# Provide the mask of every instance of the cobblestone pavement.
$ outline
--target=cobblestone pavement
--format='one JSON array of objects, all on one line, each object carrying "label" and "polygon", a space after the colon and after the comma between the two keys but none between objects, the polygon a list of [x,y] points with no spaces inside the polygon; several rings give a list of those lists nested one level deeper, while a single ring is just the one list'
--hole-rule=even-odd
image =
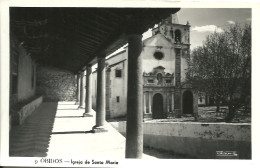
[{"label": "cobblestone pavement", "polygon": [[[12,127],[10,134],[10,156],[29,157],[72,157],[83,156],[87,158],[109,158],[124,159],[125,153],[125,138],[109,124],[106,125],[108,130],[106,133],[91,133],[92,128],[95,124],[95,112],[93,111],[94,117],[82,117],[85,109],[78,109],[76,104],[72,102],[46,103],[45,102],[30,116],[28,117],[23,125]],[[144,159],[155,158],[165,158],[163,153],[157,153],[154,151],[150,152],[146,150],[146,154],[142,155]],[[168,153],[165,157],[168,158]]]}]

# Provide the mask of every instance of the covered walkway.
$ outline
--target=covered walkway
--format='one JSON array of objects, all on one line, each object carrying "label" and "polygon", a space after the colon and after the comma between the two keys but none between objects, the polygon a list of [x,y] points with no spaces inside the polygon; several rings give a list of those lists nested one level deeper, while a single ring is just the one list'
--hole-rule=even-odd
[{"label": "covered walkway", "polygon": [[[65,7],[35,7],[31,8],[27,7],[12,7],[10,10],[10,22],[11,52],[11,63],[12,75],[10,83],[11,106],[33,95],[37,92],[44,97],[51,95],[63,95],[49,100],[72,100],[76,97],[80,107],[85,107],[85,110],[78,110],[76,105],[71,104],[49,103],[44,103],[37,112],[32,115],[25,124],[18,128],[12,128],[11,138],[10,154],[13,155],[19,154],[23,156],[46,156],[58,154],[71,155],[80,155],[87,151],[86,155],[96,156],[109,154],[112,158],[111,152],[123,158],[142,158],[143,150],[143,129],[142,125],[143,117],[143,75],[141,51],[142,51],[142,34],[166,17],[177,12],[181,8],[97,8],[77,7],[73,8]],[[105,121],[106,111],[106,67],[105,60],[107,56],[126,44],[128,42],[128,61],[127,116],[126,144],[124,138],[118,133],[113,130]],[[35,75],[35,68],[37,65],[44,66],[50,66],[65,70],[70,72],[77,76],[77,85],[76,96],[73,95],[75,86],[72,82],[70,91],[65,82],[59,85],[51,79],[52,77],[58,81],[63,81],[62,76],[57,75],[58,73],[53,74],[48,77],[52,82],[47,82],[44,78],[42,83],[36,80],[40,77]],[[92,106],[91,77],[93,65],[98,64],[97,71],[96,94],[96,117],[87,118],[82,116],[89,116]],[[24,66],[18,64],[18,58],[28,60],[26,67],[32,68],[17,72],[19,68]],[[105,132],[102,134],[93,136],[92,132]],[[18,52],[20,48],[24,48],[24,52]],[[26,89],[32,93],[23,93]],[[41,89],[40,84],[42,84],[44,89]],[[50,91],[50,87],[56,88]],[[53,92],[58,88],[59,92]],[[63,93],[69,90],[69,93],[65,94]],[[25,82],[25,86],[21,85]]]},{"label": "covered walkway", "polygon": [[[13,127],[10,133],[10,156],[29,157],[70,157],[83,156],[87,158],[114,158],[121,159],[125,158],[125,138],[110,125],[106,122],[107,126],[108,132],[92,134],[92,128],[95,123],[95,113],[93,110],[93,117],[82,117],[85,110],[83,109],[78,109],[78,105],[75,105],[75,102],[45,102],[29,117],[28,117],[23,125],[19,126]],[[152,156],[144,154],[142,158],[157,158]]]}]

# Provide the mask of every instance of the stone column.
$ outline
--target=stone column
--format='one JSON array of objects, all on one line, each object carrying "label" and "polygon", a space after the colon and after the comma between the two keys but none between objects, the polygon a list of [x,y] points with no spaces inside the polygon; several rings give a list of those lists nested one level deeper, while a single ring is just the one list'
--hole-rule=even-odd
[{"label": "stone column", "polygon": [[76,104],[79,104],[80,100],[80,79],[81,81],[80,77],[80,73],[78,73],[77,76],[77,97]]},{"label": "stone column", "polygon": [[83,116],[88,116],[86,117],[94,116],[90,113],[92,113],[92,86],[91,88],[92,82],[92,67],[91,65],[87,65],[86,81],[86,90],[85,105],[85,114],[84,112]]},{"label": "stone column", "polygon": [[142,47],[142,34],[132,34],[128,36],[128,83],[127,106],[127,116],[126,139],[126,149],[125,158],[142,158],[143,150],[143,80],[142,59],[141,55]]},{"label": "stone column", "polygon": [[175,108],[175,112],[180,119],[182,113],[181,100],[182,102],[181,97],[182,99],[181,92],[181,48],[176,48],[175,51],[175,102],[174,104]]},{"label": "stone column", "polygon": [[144,108],[144,114],[146,114],[146,100],[145,91],[143,94],[144,100],[143,104]]},{"label": "stone column", "polygon": [[173,113],[174,109],[174,92],[172,92],[171,94],[171,98],[172,104],[171,102],[172,105],[171,110]]},{"label": "stone column", "polygon": [[152,113],[151,106],[151,102],[152,104],[151,99],[151,94],[152,93],[148,92],[148,96],[149,110],[150,115]]},{"label": "stone column", "polygon": [[95,133],[100,132],[107,132],[107,130],[105,127],[105,121],[106,109],[105,107],[106,101],[105,86],[106,88],[105,73],[105,54],[103,54],[98,56],[98,61],[97,80],[97,91],[96,110],[96,124],[93,128],[93,132]]},{"label": "stone column", "polygon": [[84,71],[83,71],[81,72],[80,73],[80,99],[79,106],[80,108],[84,108],[83,105],[84,107],[83,103],[84,105],[84,96],[83,98],[84,94],[84,84],[83,80],[84,76]]},{"label": "stone column", "polygon": [[106,117],[107,119],[111,117],[110,110],[110,106],[111,90],[111,69],[109,66],[106,70]]},{"label": "stone column", "polygon": [[167,116],[170,110],[170,100],[169,95],[170,94],[166,93],[166,98],[167,112]]},{"label": "stone column", "polygon": [[193,108],[194,118],[196,122],[198,119],[198,91],[197,90],[193,90],[192,94],[193,92]]}]

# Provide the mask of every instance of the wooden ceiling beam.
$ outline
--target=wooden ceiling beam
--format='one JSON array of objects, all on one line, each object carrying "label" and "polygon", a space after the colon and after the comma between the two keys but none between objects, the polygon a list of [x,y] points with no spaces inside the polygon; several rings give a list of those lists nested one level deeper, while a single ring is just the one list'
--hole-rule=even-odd
[{"label": "wooden ceiling beam", "polygon": [[84,41],[85,42],[86,41],[91,42],[97,44],[98,47],[102,42],[102,41],[94,39],[90,36],[83,35],[81,36],[77,36],[77,39],[75,40],[80,41]]},{"label": "wooden ceiling beam", "polygon": [[87,53],[87,55],[95,53],[88,50],[85,50],[81,48],[80,47],[77,51],[77,54],[86,55]]},{"label": "wooden ceiling beam", "polygon": [[78,48],[77,46],[77,51],[76,52],[80,50],[81,51],[85,53],[87,53],[91,54],[95,53],[95,49],[91,49],[86,47],[79,46]]},{"label": "wooden ceiling beam", "polygon": [[93,50],[87,49],[87,50],[82,48],[78,48],[76,52],[77,54],[86,55],[86,54],[90,55],[94,55],[95,53],[95,51]]},{"label": "wooden ceiling beam", "polygon": [[117,14],[113,12],[114,9],[109,8],[111,9],[105,8],[103,8],[101,9],[104,14],[105,12],[106,17],[108,15],[110,15],[110,18],[114,18],[115,22],[121,20],[122,20],[122,16]]},{"label": "wooden ceiling beam", "polygon": [[101,37],[99,38],[98,36],[94,36],[90,34],[79,31],[75,31],[77,32],[83,36],[89,38],[96,40],[99,42],[102,42]]},{"label": "wooden ceiling beam", "polygon": [[[114,28],[115,27],[119,26],[117,24],[115,25],[110,25],[113,23],[108,22],[104,24],[105,20],[104,18],[104,23],[102,20],[101,23],[99,22],[97,18],[101,18],[98,16],[97,15],[94,19],[90,19],[86,20],[88,24],[89,23],[94,25],[92,26],[96,26],[94,27],[98,28],[96,27],[107,30],[108,31],[112,31]],[[106,26],[107,25],[109,26]]]},{"label": "wooden ceiling beam", "polygon": [[96,38],[102,38],[100,39],[104,38],[104,32],[102,30],[98,30],[100,33],[93,35],[92,31],[90,31],[87,29],[83,29],[82,27],[78,27],[77,30],[75,30],[76,33],[81,32],[83,34],[88,34],[90,36],[94,36]]},{"label": "wooden ceiling beam", "polygon": [[[67,25],[68,26],[72,29],[75,30],[77,29],[81,31],[82,29],[82,32],[86,32],[91,33],[95,32],[99,33],[103,35],[107,33],[108,32],[103,30],[105,29],[99,29],[97,26],[90,24],[92,22],[93,24],[94,21],[90,19],[85,19],[85,22],[79,21],[79,19],[72,19],[72,18],[68,20]],[[109,31],[111,31],[110,29]]]},{"label": "wooden ceiling beam", "polygon": [[119,26],[118,25],[119,23],[118,22],[121,18],[121,17],[115,14],[112,15],[114,16],[108,15],[109,13],[101,9],[98,10],[100,11],[94,11],[90,13],[89,12],[86,16],[85,12],[83,15],[80,15],[85,17],[82,18],[81,16],[81,20],[90,19],[88,18],[93,18],[94,21],[98,21],[98,23],[102,23],[102,27],[104,25],[111,25],[111,27]]},{"label": "wooden ceiling beam", "polygon": [[103,30],[105,29],[99,29],[98,27],[90,26],[90,24],[87,24],[83,22],[79,23],[78,22],[77,26],[80,26],[75,28],[80,29],[85,32],[92,33],[93,35],[93,32],[100,33],[102,37],[103,36],[107,34],[109,33],[106,31]]},{"label": "wooden ceiling beam", "polygon": [[83,46],[86,47],[93,49],[97,49],[99,47],[97,45],[93,45],[93,43],[88,41],[83,40],[85,41],[83,41],[79,40],[75,42],[78,43],[78,44]]},{"label": "wooden ceiling beam", "polygon": [[79,45],[75,48],[80,49],[81,49],[85,51],[89,51],[88,50],[85,46]]}]

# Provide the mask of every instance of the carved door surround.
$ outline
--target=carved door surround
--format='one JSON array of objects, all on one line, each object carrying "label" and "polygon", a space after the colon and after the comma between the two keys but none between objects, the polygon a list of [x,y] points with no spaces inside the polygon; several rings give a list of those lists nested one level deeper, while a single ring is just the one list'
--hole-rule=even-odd
[{"label": "carved door surround", "polygon": [[143,73],[144,79],[144,86],[159,87],[173,87],[174,85],[174,73],[170,74],[171,73],[167,73],[163,70],[165,70],[165,68],[161,66],[157,66],[159,67],[154,68],[152,72],[147,73],[145,72]]}]

